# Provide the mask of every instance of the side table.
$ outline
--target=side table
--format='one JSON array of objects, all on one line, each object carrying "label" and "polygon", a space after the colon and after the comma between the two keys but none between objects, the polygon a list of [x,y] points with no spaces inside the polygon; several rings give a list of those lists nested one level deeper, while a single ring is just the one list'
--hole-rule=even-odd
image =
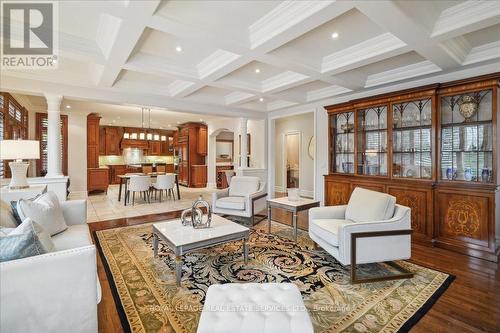
[{"label": "side table", "polygon": [[297,221],[297,215],[299,211],[307,210],[311,208],[320,206],[320,202],[311,199],[301,198],[297,201],[293,201],[288,199],[288,197],[280,197],[282,198],[269,199],[267,200],[268,220],[268,233],[271,233],[271,221],[272,219],[271,214],[272,208],[280,208],[292,212],[292,218],[293,232],[294,240],[297,241],[297,228],[298,230]]}]

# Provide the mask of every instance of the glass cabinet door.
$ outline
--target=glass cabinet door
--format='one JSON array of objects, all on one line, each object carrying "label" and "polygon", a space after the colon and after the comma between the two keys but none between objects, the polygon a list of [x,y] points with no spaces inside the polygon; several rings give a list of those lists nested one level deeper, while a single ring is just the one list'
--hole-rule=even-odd
[{"label": "glass cabinet door", "polygon": [[493,138],[492,115],[492,90],[483,90],[474,92],[441,97],[441,134],[440,179],[452,181],[493,182]]},{"label": "glass cabinet door", "polygon": [[393,177],[401,178],[432,179],[432,146],[431,142],[432,120],[432,98],[427,99],[405,102],[392,105],[393,119],[393,142],[392,146],[393,151],[392,172]]},{"label": "glass cabinet door", "polygon": [[346,112],[334,114],[330,117],[333,143],[333,154],[331,157],[331,167],[333,172],[352,174],[354,173],[354,112]]},{"label": "glass cabinet door", "polygon": [[387,106],[378,106],[357,111],[357,173],[364,175],[374,175],[387,176]]}]

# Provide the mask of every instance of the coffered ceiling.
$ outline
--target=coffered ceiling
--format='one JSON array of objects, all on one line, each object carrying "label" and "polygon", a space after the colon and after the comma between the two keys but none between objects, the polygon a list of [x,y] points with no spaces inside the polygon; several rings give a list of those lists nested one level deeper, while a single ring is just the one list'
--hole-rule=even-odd
[{"label": "coffered ceiling", "polygon": [[57,70],[20,71],[2,70],[2,89],[33,93],[56,92],[70,98],[81,98],[103,102],[153,106],[188,112],[239,116],[262,117],[270,112],[307,104],[324,105],[387,89],[412,86],[443,76],[460,78],[461,73],[477,75],[500,69],[500,1],[134,1],[60,1],[59,6],[59,57]]}]

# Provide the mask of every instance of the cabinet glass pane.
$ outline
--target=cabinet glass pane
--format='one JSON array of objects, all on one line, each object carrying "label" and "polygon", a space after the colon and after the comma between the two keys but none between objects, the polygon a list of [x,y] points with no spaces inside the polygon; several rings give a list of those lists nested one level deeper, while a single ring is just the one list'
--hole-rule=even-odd
[{"label": "cabinet glass pane", "polygon": [[333,172],[342,173],[354,173],[354,112],[347,112],[335,114],[330,117],[332,134],[331,135],[333,141],[332,154],[331,159]]},{"label": "cabinet glass pane", "polygon": [[493,162],[492,93],[490,89],[476,92],[443,97],[441,99],[441,163],[440,178],[444,180],[472,181],[483,182],[493,182],[492,172]]},{"label": "cabinet glass pane", "polygon": [[378,106],[357,111],[357,126],[358,130],[357,139],[357,158],[358,168],[357,173],[367,175],[387,175],[387,106]]},{"label": "cabinet glass pane", "polygon": [[432,102],[431,98],[425,99],[393,104],[393,162],[392,169],[393,177],[407,178],[428,179],[432,178],[432,150],[431,146]]}]

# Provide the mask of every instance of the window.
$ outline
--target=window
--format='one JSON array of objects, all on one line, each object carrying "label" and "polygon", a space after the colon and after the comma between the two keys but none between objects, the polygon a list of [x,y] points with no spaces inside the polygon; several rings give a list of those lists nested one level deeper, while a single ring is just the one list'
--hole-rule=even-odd
[{"label": "window", "polygon": [[[28,111],[23,107],[8,93],[0,92],[0,140],[7,140],[28,139]],[[7,161],[0,161],[0,178],[10,178],[10,168],[7,167]]]},{"label": "window", "polygon": [[[36,140],[40,140],[40,158],[37,162],[37,176],[45,176],[47,172],[48,166],[47,162],[48,142],[48,119],[46,113],[36,113]],[[68,122],[67,115],[61,115],[61,135],[62,167],[62,171],[64,175],[67,175],[68,163],[67,159],[68,153]]]}]

